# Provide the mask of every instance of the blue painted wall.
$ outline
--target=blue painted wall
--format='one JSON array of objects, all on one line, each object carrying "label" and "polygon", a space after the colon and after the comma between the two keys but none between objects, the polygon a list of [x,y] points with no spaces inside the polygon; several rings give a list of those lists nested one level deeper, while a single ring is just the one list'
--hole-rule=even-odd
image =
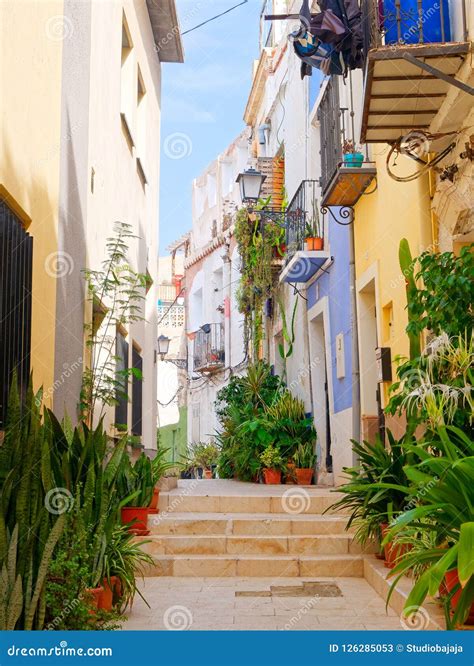
[{"label": "blue painted wall", "polygon": [[[328,231],[329,250],[334,260],[327,273],[323,273],[308,289],[308,309],[315,305],[317,301],[317,292],[319,283],[319,298],[328,297],[330,325],[331,367],[327,371],[332,373],[334,412],[339,412],[351,407],[352,403],[352,352],[350,286],[349,257],[349,247],[350,233],[348,227],[339,225],[331,216],[327,225]],[[344,333],[345,371],[345,378],[337,379],[336,364],[336,335]],[[332,210],[337,214],[337,209]]]}]

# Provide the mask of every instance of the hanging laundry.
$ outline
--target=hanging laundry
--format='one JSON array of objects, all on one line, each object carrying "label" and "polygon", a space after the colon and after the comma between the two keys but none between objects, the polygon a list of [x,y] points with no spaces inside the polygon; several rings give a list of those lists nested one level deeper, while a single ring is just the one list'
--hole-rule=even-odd
[{"label": "hanging laundry", "polygon": [[322,11],[312,15],[309,6],[309,0],[303,0],[300,12],[300,28],[289,36],[293,41],[295,52],[302,61],[302,78],[307,75],[311,75],[311,68],[316,67],[326,74],[346,75],[349,69],[354,69],[362,67],[363,57],[363,38],[361,18],[361,14],[357,0],[319,0],[319,5]]}]

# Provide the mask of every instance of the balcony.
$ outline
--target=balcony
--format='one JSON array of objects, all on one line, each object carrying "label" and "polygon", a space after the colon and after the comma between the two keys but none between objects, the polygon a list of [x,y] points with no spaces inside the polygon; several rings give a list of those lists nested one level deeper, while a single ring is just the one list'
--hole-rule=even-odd
[{"label": "balcony", "polygon": [[223,322],[222,323],[208,324],[197,331],[194,340],[193,366],[194,372],[211,373],[217,372],[225,367],[225,355],[224,326]]},{"label": "balcony", "polygon": [[[286,212],[286,263],[281,271],[279,278],[279,282],[296,283],[307,283],[330,259],[329,253],[324,249],[324,233],[319,215],[317,194],[319,187],[318,181],[306,180],[301,183]],[[314,237],[309,238],[308,225],[313,228]],[[320,248],[314,249],[319,244]],[[318,244],[315,237],[317,236]]]},{"label": "balcony", "polygon": [[346,114],[348,110],[340,107],[339,92],[339,82],[337,77],[332,77],[328,82],[318,108],[318,119],[320,123],[321,153],[321,180],[322,196],[321,203],[323,208],[335,206],[344,207],[352,207],[367,189],[376,176],[376,170],[373,164],[363,160],[364,156],[359,154],[361,162],[348,161],[348,156],[343,155],[343,148],[342,144],[346,135],[346,128],[349,124]]},{"label": "balcony", "polygon": [[361,142],[394,142],[411,130],[416,129],[428,130],[470,49],[470,44],[467,38],[467,0],[458,0],[454,3],[447,0],[439,0],[435,3],[426,3],[419,0],[362,0],[361,5],[364,22],[366,63]]}]

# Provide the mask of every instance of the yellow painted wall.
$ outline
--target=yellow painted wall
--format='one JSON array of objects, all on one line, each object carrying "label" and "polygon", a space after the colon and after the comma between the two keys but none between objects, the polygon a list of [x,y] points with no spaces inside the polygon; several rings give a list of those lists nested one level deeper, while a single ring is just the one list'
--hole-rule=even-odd
[{"label": "yellow painted wall", "polygon": [[[390,346],[392,351],[392,361],[398,355],[408,355],[409,349],[408,339],[405,330],[407,323],[405,280],[400,268],[398,254],[400,239],[408,238],[413,257],[432,247],[432,230],[430,212],[430,200],[428,178],[424,177],[409,183],[399,183],[390,178],[386,170],[386,156],[389,149],[387,145],[375,145],[372,150],[372,158],[376,161],[377,173],[377,189],[374,194],[363,195],[356,205],[355,235],[356,279],[360,280],[365,273],[375,269],[376,281],[376,301],[378,341],[380,346]],[[416,164],[407,157],[398,157],[396,171],[400,175],[406,175],[416,170]],[[393,377],[396,378],[396,364],[393,362]],[[373,183],[367,191],[373,190]]]},{"label": "yellow painted wall", "polygon": [[8,194],[30,219],[25,221],[33,240],[32,364],[35,387],[43,385],[46,390],[53,385],[56,302],[55,254],[57,246],[59,179],[61,74],[62,40],[69,26],[62,24],[63,1],[28,2],[8,0],[0,4],[0,39],[2,58],[0,74],[1,100],[0,182]]}]

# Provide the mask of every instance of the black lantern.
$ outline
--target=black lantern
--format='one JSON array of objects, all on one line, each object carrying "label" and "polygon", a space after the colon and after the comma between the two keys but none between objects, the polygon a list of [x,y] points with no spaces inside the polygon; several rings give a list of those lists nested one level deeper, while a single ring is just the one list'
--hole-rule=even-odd
[{"label": "black lantern", "polygon": [[262,186],[266,178],[262,173],[252,168],[251,167],[238,175],[236,182],[239,183],[242,203],[256,203],[260,197]]},{"label": "black lantern", "polygon": [[158,339],[158,352],[160,356],[162,361],[164,361],[167,354],[168,354],[170,343],[170,338],[164,335],[160,335]]}]

